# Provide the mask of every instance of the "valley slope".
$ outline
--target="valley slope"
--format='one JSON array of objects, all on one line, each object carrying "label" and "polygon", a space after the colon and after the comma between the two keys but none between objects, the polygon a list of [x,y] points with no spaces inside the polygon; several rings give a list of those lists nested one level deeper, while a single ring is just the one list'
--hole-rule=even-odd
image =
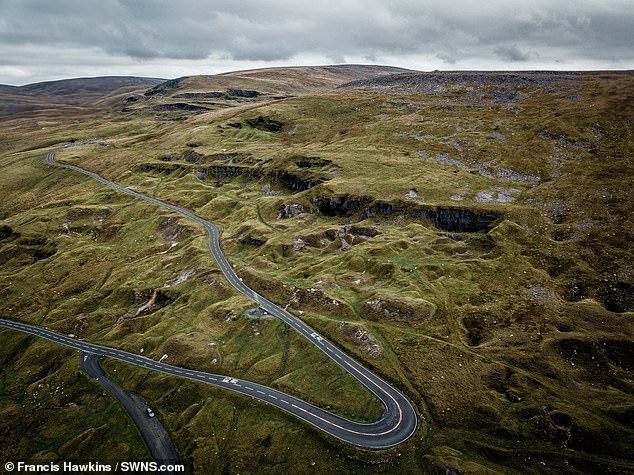
[{"label": "valley slope", "polygon": [[[418,72],[376,67],[343,66],[271,69],[184,78],[80,95],[70,109],[15,111],[2,117],[0,263],[2,277],[0,315],[157,359],[166,353],[170,364],[252,380],[295,395],[349,418],[374,421],[382,408],[359,384],[276,319],[251,319],[243,313],[254,305],[232,289],[207,254],[204,231],[173,214],[132,201],[83,178],[46,166],[45,153],[68,141],[98,140],[59,152],[58,161],[78,165],[123,185],[190,210],[222,227],[222,249],[245,284],[296,315],[405,393],[425,421],[413,439],[391,451],[371,453],[351,449],[270,407],[207,387],[106,360],[107,371],[154,406],[188,467],[198,472],[248,471],[410,473],[556,473],[631,472],[634,468],[628,448],[634,443],[632,248],[633,122],[634,82],[631,73],[501,72]],[[144,451],[118,408],[82,375],[74,352],[7,331],[1,333],[0,445],[17,459],[138,457]],[[86,433],[99,442],[76,447],[61,440],[86,440]]]}]

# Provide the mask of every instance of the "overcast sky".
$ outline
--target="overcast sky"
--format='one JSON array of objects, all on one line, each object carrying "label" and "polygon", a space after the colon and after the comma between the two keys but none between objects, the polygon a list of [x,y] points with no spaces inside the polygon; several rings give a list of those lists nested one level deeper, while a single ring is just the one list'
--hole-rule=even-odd
[{"label": "overcast sky", "polygon": [[17,85],[44,80],[96,75],[131,75],[169,78],[193,74],[210,74],[239,69],[290,65],[355,63],[385,64],[423,70],[486,69],[634,69],[634,0],[482,0],[478,1],[456,0],[166,0],[0,0],[0,83]]}]

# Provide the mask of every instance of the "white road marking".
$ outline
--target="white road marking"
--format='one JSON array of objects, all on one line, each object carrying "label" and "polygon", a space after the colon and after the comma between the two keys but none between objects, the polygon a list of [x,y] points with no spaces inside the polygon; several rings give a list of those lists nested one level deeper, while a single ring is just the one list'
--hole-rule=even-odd
[{"label": "white road marking", "polygon": [[[331,353],[336,358],[343,362],[352,369],[351,374],[357,379],[363,378],[380,392],[391,399],[399,410],[399,419],[395,426],[383,433],[356,432],[348,428],[341,427],[328,420],[322,418],[299,406],[291,404],[294,408],[312,415],[330,425],[345,431],[366,436],[376,436],[393,432],[401,423],[403,416],[399,402],[391,395],[389,389],[399,396],[401,395],[378,377],[358,364],[348,356],[337,349],[333,350],[325,339],[302,322],[296,320],[294,316],[272,304],[270,313],[286,323],[305,337],[314,339],[315,344],[320,344],[320,348]],[[248,288],[229,266],[227,259],[222,254],[219,244],[219,228],[186,210],[125,188],[78,167],[58,163],[54,161],[55,151],[48,153],[49,164],[77,171],[96,179],[116,190],[161,206],[179,213],[203,225],[209,234],[209,247],[214,251],[214,256],[224,274],[233,286],[242,293],[254,299],[257,303],[261,303],[259,294]],[[86,349],[98,355],[110,355],[117,359],[129,362],[150,369],[154,369],[168,374],[183,373],[179,370],[171,369],[169,365],[158,364],[151,362],[147,362],[143,359],[128,356],[117,350],[105,349],[87,344],[81,344],[65,336],[51,335],[43,331],[36,331],[28,325],[21,327],[15,324],[3,325],[9,326],[76,348]],[[205,378],[212,380],[203,373],[188,371],[184,373],[194,379],[201,381]],[[327,429],[322,425],[312,424],[336,437],[354,444],[354,442]],[[404,441],[412,434],[416,427],[416,416],[409,413],[410,421],[414,421],[413,430],[396,443]],[[228,382],[240,387],[236,378],[225,378],[222,382]],[[257,390],[258,393],[278,400],[276,396]],[[387,409],[386,399],[379,395]],[[385,448],[390,447],[373,445],[374,448]],[[279,399],[286,404],[290,404],[286,399]],[[409,403],[405,406],[414,411]],[[386,419],[386,415],[376,423]],[[352,365],[349,361],[355,362],[356,367]],[[251,387],[245,386],[249,390],[253,391]]]}]

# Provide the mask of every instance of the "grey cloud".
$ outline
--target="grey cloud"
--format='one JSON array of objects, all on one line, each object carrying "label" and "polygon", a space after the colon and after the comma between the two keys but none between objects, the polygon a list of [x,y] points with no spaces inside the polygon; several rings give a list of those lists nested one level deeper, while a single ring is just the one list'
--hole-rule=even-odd
[{"label": "grey cloud", "polygon": [[511,46],[503,46],[498,48],[494,51],[497,56],[504,60],[512,62],[521,62],[529,60],[529,55],[519,50],[515,44]]},{"label": "grey cloud", "polygon": [[[317,2],[298,2],[294,0],[217,0],[212,2],[203,0],[0,0],[0,64],[6,64],[11,50],[18,51],[25,48],[55,48],[61,57],[72,49],[91,48],[105,56],[147,63],[165,60],[198,62],[222,57],[236,62],[253,61],[276,63],[311,57],[342,59],[353,58],[395,58],[402,63],[412,58],[434,58],[458,68],[480,64],[483,69],[504,62],[558,66],[555,60],[562,59],[568,64],[583,63],[604,67],[609,58],[620,58],[622,67],[632,67],[634,58],[634,13],[626,0],[545,1],[494,0],[477,4],[468,0],[441,2],[426,0],[321,0]],[[411,67],[426,67],[414,62]]]},{"label": "grey cloud", "polygon": [[456,62],[456,51],[449,49],[448,50],[439,52],[435,55],[444,62],[448,64],[455,64]]}]

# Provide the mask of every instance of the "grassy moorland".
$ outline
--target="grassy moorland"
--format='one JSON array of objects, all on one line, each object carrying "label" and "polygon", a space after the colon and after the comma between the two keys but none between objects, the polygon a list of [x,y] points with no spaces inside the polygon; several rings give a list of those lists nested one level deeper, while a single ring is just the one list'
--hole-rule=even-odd
[{"label": "grassy moorland", "polygon": [[[632,249],[633,122],[634,85],[631,74],[463,73],[404,74],[375,78],[352,68],[341,75],[312,68],[189,78],[134,92],[113,93],[72,113],[32,112],[5,117],[0,131],[3,201],[0,239],[1,315],[158,358],[164,354],[175,364],[263,382],[358,420],[373,420],[381,412],[377,402],[339,368],[276,320],[252,320],[240,314],[252,304],[229,287],[208,254],[202,230],[185,220],[108,190],[84,177],[45,165],[45,152],[66,141],[98,137],[95,143],[70,147],[56,156],[141,192],[186,207],[223,227],[222,247],[244,282],[294,313],[404,391],[421,412],[421,429],[410,442],[385,453],[367,453],[346,447],[274,409],[219,390],[108,361],[104,364],[121,385],[142,395],[156,409],[188,466],[198,473],[262,472],[479,473],[626,473],[634,470],[629,449],[634,441]],[[19,458],[118,458],[124,451],[107,452],[102,445],[124,444],[132,459],[143,450],[121,410],[80,373],[74,352],[3,331],[0,412],[9,414],[0,427],[0,442]],[[67,427],[67,432],[32,439],[15,428],[28,425],[33,391],[48,426]],[[85,444],[80,452],[64,452],[64,441],[98,427],[100,444]],[[64,385],[64,397],[37,390],[38,385]]]}]

